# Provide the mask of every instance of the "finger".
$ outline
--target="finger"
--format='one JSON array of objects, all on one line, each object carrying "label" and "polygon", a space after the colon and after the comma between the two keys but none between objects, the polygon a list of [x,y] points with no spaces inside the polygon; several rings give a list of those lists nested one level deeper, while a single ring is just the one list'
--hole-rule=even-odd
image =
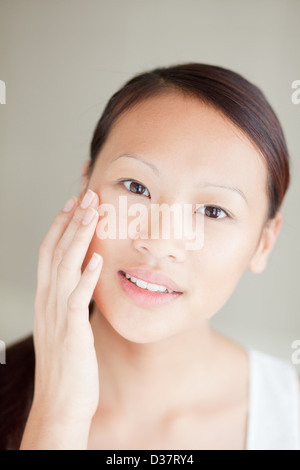
[{"label": "finger", "polygon": [[91,207],[97,209],[99,205],[99,199],[96,193],[89,189],[86,194],[81,203],[77,208],[74,214],[61,238],[57,244],[54,255],[53,264],[53,268],[57,267],[57,266],[61,261],[72,241],[76,232],[78,229],[84,216],[86,211]]},{"label": "finger", "polygon": [[69,297],[67,307],[68,307],[67,320],[68,331],[78,331],[78,328],[82,327],[89,322],[89,304],[98,281],[100,273],[101,273],[103,264],[103,259],[101,255],[97,253],[94,253],[83,273],[78,284]]},{"label": "finger", "polygon": [[99,217],[99,214],[97,210],[91,207],[87,212],[74,236],[72,241],[61,262],[57,268],[62,272],[62,279],[64,279],[65,270],[71,277],[74,272],[81,274],[81,267],[87,253],[88,248],[91,241],[95,232],[95,231]]},{"label": "finger", "polygon": [[[50,290],[48,300],[48,310],[50,313],[51,321],[56,323],[57,313],[57,272],[58,266],[61,262],[74,237],[74,236],[80,225],[85,213],[90,208],[98,207],[98,195],[89,189],[80,204],[76,209],[71,220],[70,221],[60,240],[59,240],[55,249],[52,262]],[[72,287],[74,288],[76,284]]]},{"label": "finger", "polygon": [[77,198],[73,196],[73,197],[69,199],[62,210],[58,213],[51,226],[40,247],[37,270],[37,288],[34,301],[34,322],[33,329],[35,341],[44,341],[47,321],[45,321],[51,282],[53,253],[58,242],[72,218],[78,204]]},{"label": "finger", "polygon": [[80,226],[75,234],[70,246],[57,268],[57,306],[58,314],[62,320],[66,309],[67,301],[69,296],[79,282],[82,275],[82,265],[85,258],[96,228],[99,217],[99,213],[93,208],[89,208]]},{"label": "finger", "polygon": [[47,234],[40,245],[37,272],[37,293],[41,296],[45,295],[49,288],[51,277],[51,270],[54,250],[66,229],[71,219],[78,204],[77,198],[73,196],[68,201],[64,207],[55,218]]}]

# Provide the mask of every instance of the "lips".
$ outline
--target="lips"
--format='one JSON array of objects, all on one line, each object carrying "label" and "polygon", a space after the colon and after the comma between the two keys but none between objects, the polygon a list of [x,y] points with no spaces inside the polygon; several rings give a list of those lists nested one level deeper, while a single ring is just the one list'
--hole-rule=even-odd
[{"label": "lips", "polygon": [[157,271],[152,271],[142,268],[124,268],[123,272],[129,274],[129,275],[149,283],[162,285],[171,290],[178,293],[182,293],[180,288],[174,281],[164,274]]}]

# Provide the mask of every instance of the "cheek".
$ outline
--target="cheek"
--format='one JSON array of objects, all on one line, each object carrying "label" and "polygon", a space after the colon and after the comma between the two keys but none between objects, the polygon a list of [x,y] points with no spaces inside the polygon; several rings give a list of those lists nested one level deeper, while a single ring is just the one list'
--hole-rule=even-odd
[{"label": "cheek", "polygon": [[220,269],[247,265],[248,260],[254,248],[257,241],[257,237],[256,232],[253,228],[249,227],[244,224],[234,226],[229,224],[225,227],[214,227],[210,226],[205,229],[203,249],[199,253],[199,261],[202,256],[205,258],[206,265],[210,265],[214,269]]},{"label": "cheek", "polygon": [[92,239],[86,254],[84,261],[82,265],[82,272],[83,272],[94,252],[101,254],[103,258],[103,270],[107,267],[116,265],[117,266],[122,265],[122,258],[124,258],[128,252],[130,240],[114,238],[116,239],[112,239],[107,238],[103,239],[99,238],[99,230],[97,230],[99,223],[98,222],[95,233]]},{"label": "cheek", "polygon": [[228,231],[227,236],[223,233],[221,237],[221,230],[217,236],[206,236],[203,247],[195,257],[192,271],[194,274],[192,282],[195,284],[195,291],[198,298],[206,299],[208,310],[210,316],[218,311],[221,307],[229,298],[248,266],[254,245],[254,241],[249,237],[249,233],[241,232],[234,234],[232,230]]},{"label": "cheek", "polygon": [[197,258],[197,267],[195,273],[194,280],[198,279],[197,285],[202,286],[201,295],[207,294],[204,297],[208,299],[213,297],[216,299],[220,297],[229,296],[241,275],[244,270],[244,263],[240,255],[240,251],[235,244],[228,240],[228,243],[224,244],[205,243]]}]

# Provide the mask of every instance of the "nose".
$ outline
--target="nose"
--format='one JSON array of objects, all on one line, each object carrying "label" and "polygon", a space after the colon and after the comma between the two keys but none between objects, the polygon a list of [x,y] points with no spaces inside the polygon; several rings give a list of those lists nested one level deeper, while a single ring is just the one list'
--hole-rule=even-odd
[{"label": "nose", "polygon": [[144,254],[147,254],[152,257],[158,259],[156,260],[167,258],[171,259],[172,261],[180,263],[184,261],[186,257],[184,246],[180,240],[175,240],[149,239],[144,239],[139,237],[133,240],[133,245],[136,250]]},{"label": "nose", "polygon": [[183,262],[186,258],[186,249],[184,241],[182,237],[174,236],[174,224],[179,223],[175,219],[172,224],[172,217],[168,219],[168,224],[164,218],[162,212],[156,213],[158,212],[153,211],[150,218],[150,212],[145,216],[140,227],[141,229],[138,233],[136,232],[133,238],[133,244],[134,248],[144,254],[147,253],[152,257],[158,259],[168,258],[176,262]]}]

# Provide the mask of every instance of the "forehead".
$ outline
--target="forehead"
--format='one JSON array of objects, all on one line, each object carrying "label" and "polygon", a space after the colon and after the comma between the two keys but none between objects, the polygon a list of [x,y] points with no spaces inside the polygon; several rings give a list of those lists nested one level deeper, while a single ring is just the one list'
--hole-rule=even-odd
[{"label": "forehead", "polygon": [[214,108],[192,97],[172,92],[161,96],[150,98],[141,102],[136,106],[120,116],[113,128],[101,152],[101,159],[104,165],[121,153],[134,153],[152,162],[161,169],[162,174],[188,175],[192,178],[199,177],[205,179],[214,177],[219,181],[223,179],[227,182],[243,186],[243,191],[248,192],[260,189],[266,193],[267,171],[264,159],[248,138],[227,118]]}]

